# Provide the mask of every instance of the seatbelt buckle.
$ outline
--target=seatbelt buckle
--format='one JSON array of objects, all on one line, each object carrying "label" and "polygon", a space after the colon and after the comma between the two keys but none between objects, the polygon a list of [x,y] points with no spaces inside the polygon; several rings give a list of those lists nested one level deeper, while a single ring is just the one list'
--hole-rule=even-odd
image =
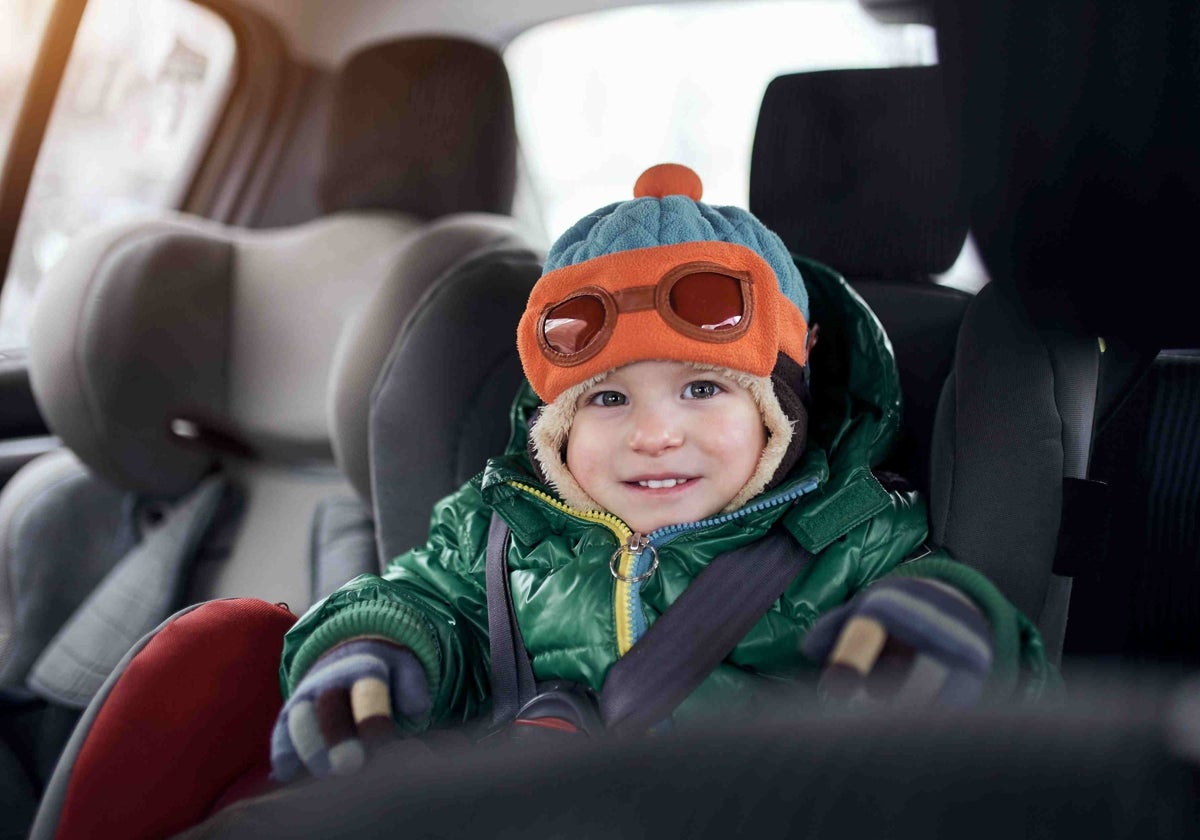
[{"label": "seatbelt buckle", "polygon": [[569,681],[552,681],[539,685],[539,692],[521,708],[513,722],[507,729],[509,736],[516,738],[575,736],[593,738],[602,736],[604,729],[595,695],[589,688]]}]

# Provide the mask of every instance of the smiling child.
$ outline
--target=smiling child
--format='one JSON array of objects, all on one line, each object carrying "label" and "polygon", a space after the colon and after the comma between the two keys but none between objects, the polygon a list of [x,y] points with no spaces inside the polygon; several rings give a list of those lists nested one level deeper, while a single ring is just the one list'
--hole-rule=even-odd
[{"label": "smiling child", "polygon": [[[1037,695],[1048,677],[1036,630],[981,575],[926,547],[926,507],[911,487],[874,473],[899,425],[899,384],[889,342],[869,310],[834,271],[789,253],[779,238],[743,209],[703,204],[699,177],[685,167],[665,163],[642,174],[630,199],[587,215],[554,244],[518,328],[517,343],[528,384],[516,398],[509,451],[434,510],[428,544],[393,559],[383,576],[361,575],[310,610],[287,635],[280,671],[286,702],[273,734],[272,761],[277,779],[351,772],[361,765],[372,738],[460,724],[484,715],[491,699],[486,566],[489,525],[495,515],[511,530],[504,559],[515,620],[538,681],[559,680],[599,693],[609,672],[715,557],[737,550],[747,564],[768,535],[783,535],[809,560],[768,612],[675,711],[675,722],[751,713],[782,682],[819,673],[829,694],[854,697],[876,673],[889,673],[888,696],[897,701],[969,706],[989,691],[997,697]],[[820,297],[828,364],[811,366],[810,291]]]}]

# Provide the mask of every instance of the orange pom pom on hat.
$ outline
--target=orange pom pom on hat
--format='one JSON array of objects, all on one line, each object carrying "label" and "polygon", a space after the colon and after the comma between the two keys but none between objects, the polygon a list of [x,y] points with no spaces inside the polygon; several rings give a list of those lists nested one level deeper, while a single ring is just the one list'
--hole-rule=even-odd
[{"label": "orange pom pom on hat", "polygon": [[807,419],[804,404],[808,333],[808,296],[801,277],[783,241],[748,212],[735,207],[714,207],[701,202],[702,182],[693,170],[674,163],[649,168],[636,181],[633,200],[612,204],[583,218],[555,242],[518,327],[517,344],[525,375],[545,405],[531,431],[531,451],[536,465],[568,504],[584,510],[597,507],[568,472],[563,455],[579,395],[620,366],[643,360],[673,360],[726,371],[751,392],[763,415],[769,440],[753,476],[727,509],[735,509],[781,478],[802,454]]}]

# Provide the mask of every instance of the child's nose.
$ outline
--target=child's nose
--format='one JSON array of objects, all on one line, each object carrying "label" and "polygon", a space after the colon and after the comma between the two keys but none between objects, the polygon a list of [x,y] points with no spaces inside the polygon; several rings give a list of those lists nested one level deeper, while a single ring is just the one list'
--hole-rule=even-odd
[{"label": "child's nose", "polygon": [[632,427],[630,433],[630,445],[633,450],[643,454],[656,455],[677,447],[683,443],[683,430],[678,420],[669,412],[643,410],[634,412]]}]

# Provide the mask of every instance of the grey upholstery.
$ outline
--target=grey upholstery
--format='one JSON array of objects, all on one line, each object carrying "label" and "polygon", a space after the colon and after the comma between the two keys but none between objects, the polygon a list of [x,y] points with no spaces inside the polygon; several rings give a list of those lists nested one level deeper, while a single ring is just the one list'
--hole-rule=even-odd
[{"label": "grey upholstery", "polygon": [[336,77],[331,121],[319,192],[326,213],[354,209],[399,207],[428,220],[453,213],[475,211],[506,215],[511,212],[516,175],[517,145],[511,87],[501,56],[492,48],[456,37],[417,37],[365,47],[346,61]]},{"label": "grey upholstery", "polygon": [[[347,318],[389,274],[420,226],[412,219],[399,214],[346,213],[276,232],[236,230],[185,218],[126,223],[92,233],[73,248],[49,279],[35,309],[31,372],[35,392],[52,427],[94,475],[128,493],[170,501],[221,463],[245,495],[244,524],[229,554],[197,568],[184,594],[187,600],[248,594],[304,608],[309,602],[306,529],[319,500],[346,487],[333,462],[325,398],[338,337]],[[413,285],[427,278],[408,275]]]},{"label": "grey upholstery", "polygon": [[[46,286],[35,313],[31,365],[34,390],[51,426],[94,474],[127,492],[169,501],[219,465],[240,493],[242,522],[225,550],[200,557],[186,584],[185,601],[230,595],[257,596],[302,610],[312,601],[309,528],[320,500],[349,490],[334,461],[333,427],[355,427],[355,435],[336,435],[348,472],[366,496],[366,399],[396,330],[419,298],[450,266],[482,247],[517,240],[513,219],[481,212],[457,213],[429,223],[419,218],[436,211],[501,209],[511,206],[514,130],[511,117],[487,126],[441,182],[436,169],[380,198],[379,184],[359,175],[422,165],[431,145],[444,154],[447,136],[410,131],[414,124],[446,128],[453,105],[434,93],[454,92],[462,103],[478,98],[494,110],[512,109],[507,76],[498,55],[486,48],[454,38],[420,38],[373,46],[340,69],[323,167],[326,183],[339,182],[326,206],[342,211],[289,229],[244,230],[181,217],[113,225],[74,244]],[[368,65],[375,68],[374,85],[409,91],[408,108],[379,121],[372,99],[354,82]],[[487,200],[457,187],[464,176],[486,185]],[[343,327],[355,311],[358,328],[334,356]]]},{"label": "grey upholstery", "polygon": [[755,136],[750,181],[750,209],[781,236],[791,250],[822,260],[842,273],[880,319],[893,343],[905,400],[901,434],[885,466],[923,489],[928,489],[929,445],[939,393],[952,364],[955,336],[971,295],[933,283],[933,275],[948,270],[961,249],[966,235],[965,206],[960,199],[956,144],[946,125],[941,73],[935,66],[790,74],[773,80],[764,95]]},{"label": "grey upholstery", "polygon": [[339,215],[281,231],[243,231],[184,217],[120,224],[99,230],[74,243],[42,289],[32,318],[30,358],[33,389],[50,426],[95,473],[117,486],[140,493],[170,497],[190,488],[212,465],[212,452],[185,448],[171,431],[171,421],[184,416],[206,418],[268,455],[313,454],[329,459],[324,390],[341,324],[352,309],[370,293],[418,222],[402,215],[375,213]]},{"label": "grey upholstery", "polygon": [[[951,111],[967,151],[964,181],[980,249],[997,288],[964,323],[955,370],[939,412],[932,500],[935,532],[962,561],[984,568],[1014,602],[1039,623],[1052,656],[1061,650],[1068,594],[1073,625],[1080,594],[1101,597],[1102,603],[1085,604],[1090,621],[1076,649],[1089,654],[1122,652],[1122,622],[1133,614],[1154,615],[1157,626],[1135,647],[1144,655],[1180,653],[1163,635],[1187,638],[1195,662],[1198,615],[1165,619],[1175,598],[1195,587],[1196,551],[1154,551],[1160,544],[1148,531],[1129,538],[1149,522],[1172,527],[1194,519],[1194,506],[1174,507],[1189,494],[1188,466],[1195,460],[1187,435],[1156,437],[1130,423],[1103,435],[1106,444],[1141,460],[1136,475],[1097,467],[1091,440],[1127,398],[1158,349],[1199,344],[1190,282],[1178,269],[1195,261],[1189,223],[1200,204],[1200,171],[1188,150],[1197,147],[1200,106],[1193,49],[1200,23],[1188,1],[1135,5],[1110,0],[1081,4],[937,4],[939,52],[947,76]],[[1072,521],[1069,492],[1080,475],[1095,479],[1119,477],[1110,488],[1110,504],[1083,521]],[[1068,545],[1074,533],[1095,538],[1094,554],[1073,564],[1071,586],[1053,571],[1056,546]],[[1183,431],[1194,427],[1195,413],[1164,408],[1151,425]],[[1166,492],[1150,504],[1164,506],[1148,516],[1146,494],[1133,489],[1157,473]],[[1188,399],[1187,386],[1176,382],[1171,401],[1183,406]],[[1086,577],[1098,574],[1109,578],[1098,591]],[[1102,554],[1107,546],[1111,568],[1103,570]],[[1114,538],[1109,539],[1105,521],[1111,513]]]},{"label": "grey upholstery", "polygon": [[310,590],[314,601],[326,596],[364,571],[375,571],[377,566],[374,522],[369,508],[356,496],[334,496],[321,501],[314,513],[312,525],[310,554],[314,561],[311,570]]},{"label": "grey upholstery", "polygon": [[931,537],[956,557],[986,574],[1020,610],[1037,623],[1052,657],[1061,654],[1071,581],[1053,573],[1063,500],[1063,476],[1085,476],[1088,442],[1080,440],[1076,418],[1085,411],[1090,425],[1091,407],[1077,405],[1079,398],[1095,400],[1094,374],[1090,394],[1081,394],[1073,387],[1082,365],[1097,369],[1100,354],[1096,340],[1063,331],[1036,330],[1018,302],[1000,287],[988,286],[973,301],[959,335],[954,372],[947,381],[938,410],[932,460]]},{"label": "grey upholstery", "polygon": [[[389,273],[345,330],[335,356],[329,408],[334,450],[339,466],[360,496],[369,503],[371,499],[371,459],[368,440],[370,394],[398,336],[418,310],[422,299],[440,287],[443,280],[475,255],[508,248],[537,247],[537,237],[524,230],[508,218],[486,214],[458,214],[429,225],[394,262]],[[419,391],[427,399],[450,382],[445,372],[456,370],[449,360],[439,369],[432,370]],[[471,347],[477,337],[469,335],[461,337]],[[400,478],[406,484],[419,484],[410,477]],[[515,343],[515,320],[510,342]]]},{"label": "grey upholstery", "polygon": [[84,709],[125,652],[175,606],[183,573],[217,514],[226,484],[221,475],[207,476],[152,527],[146,529],[142,539],[86,598],[39,657],[27,683],[38,695],[70,708]]},{"label": "grey upholstery", "polygon": [[541,274],[541,255],[527,249],[502,249],[485,253],[464,263],[431,289],[396,340],[371,396],[370,433],[371,475],[380,557],[385,563],[406,549],[425,543],[432,506],[482,469],[488,457],[502,453],[510,436],[509,407],[523,376],[515,346],[516,326],[533,285]]},{"label": "grey upholstery", "polygon": [[[478,85],[511,110],[507,78],[498,54],[456,39],[420,39],[371,47],[370,54],[391,56],[372,81],[382,89],[421,89],[401,119],[380,124],[352,83],[338,87],[353,100],[336,104],[324,171],[347,174],[330,206],[340,212],[290,228],[250,231],[179,216],[112,223],[72,242],[67,254],[43,283],[31,328],[31,379],[41,411],[72,455],[56,454],[29,463],[0,495],[0,683],[24,698],[30,666],[38,670],[32,685],[55,702],[82,705],[101,682],[115,651],[95,649],[97,625],[122,625],[108,640],[138,638],[181,604],[230,596],[257,597],[302,612],[334,577],[378,568],[376,554],[346,548],[372,540],[369,516],[340,515],[341,526],[356,525],[348,541],[325,499],[354,494],[334,461],[330,402],[338,340],[352,313],[371,323],[372,307],[388,307],[387,318],[401,318],[450,265],[515,228],[511,219],[477,212],[511,206],[512,175],[516,145],[511,118],[488,127],[496,143],[455,161],[453,173],[425,165],[430,153],[405,126],[428,121],[422,143],[444,154],[447,110],[472,101]],[[351,347],[337,368],[356,368],[368,383],[357,392],[363,401],[391,341],[376,337],[384,349],[370,356],[369,342]],[[218,500],[205,495],[205,516],[166,539],[173,526],[188,519],[188,494],[215,471],[228,488]],[[379,199],[377,182],[350,177],[350,171],[384,174],[424,166],[423,178]],[[456,188],[463,176],[491,184],[487,206]],[[425,56],[433,43],[440,58],[434,67],[402,58],[409,47]],[[337,567],[312,568],[314,548],[338,558]],[[354,141],[353,128],[372,134],[365,147]],[[430,208],[458,215],[430,223]],[[439,90],[458,97],[450,101],[427,95]],[[345,409],[350,399],[342,387],[336,402]],[[386,281],[389,294],[369,303]],[[158,533],[145,514],[164,520]],[[139,609],[119,610],[132,598]],[[391,143],[388,131],[406,133]]]},{"label": "grey upholstery", "polygon": [[798,73],[775,78],[764,93],[755,135],[750,180],[751,210],[794,250],[825,262],[850,277],[906,278],[948,271],[961,250],[967,231],[967,217],[960,197],[957,141],[947,128],[941,69],[935,66],[844,70]]},{"label": "grey upholstery", "polygon": [[71,452],[63,450],[39,458],[21,470],[0,495],[0,695],[14,697],[26,696],[25,679],[35,659],[86,596],[140,538],[134,498],[87,472]]}]

